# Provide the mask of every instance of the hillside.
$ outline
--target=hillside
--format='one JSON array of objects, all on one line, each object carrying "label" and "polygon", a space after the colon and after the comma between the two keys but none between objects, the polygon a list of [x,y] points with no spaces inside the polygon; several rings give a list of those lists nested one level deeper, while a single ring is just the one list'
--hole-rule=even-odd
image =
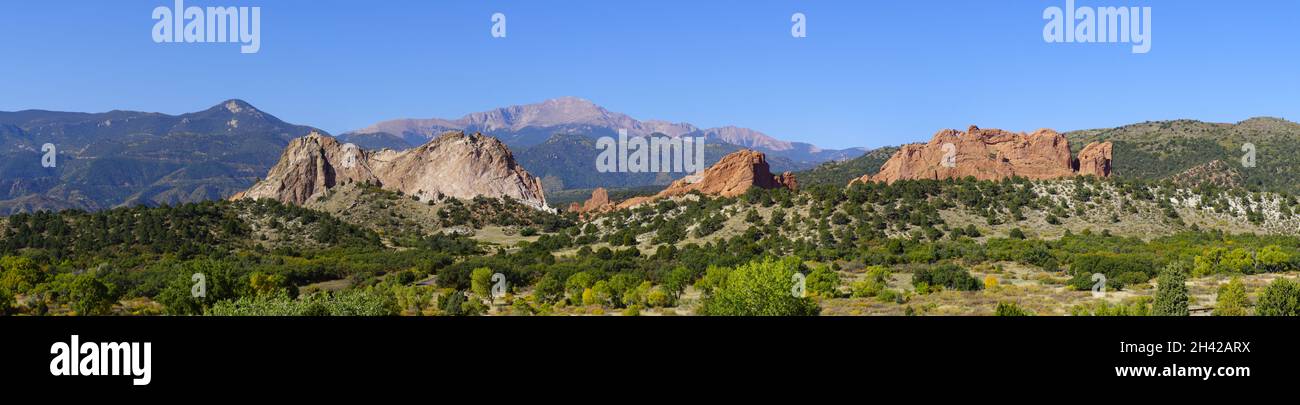
[{"label": "hillside", "polygon": [[861,156],[850,160],[827,162],[814,168],[794,173],[802,185],[844,185],[855,179],[859,178],[865,175],[873,175],[879,172],[882,165],[897,151],[899,147],[885,147],[871,150]]},{"label": "hillside", "polygon": [[[220,199],[248,187],[273,164],[290,139],[310,133],[314,128],[286,123],[239,100],[230,100],[203,111],[174,116],[165,114],[129,111],[114,111],[103,113],[75,113],[32,110],[0,113],[0,214],[65,209],[100,210],[119,206],[173,204]],[[55,167],[42,167],[42,146],[48,143],[57,147]]]},{"label": "hillside", "polygon": [[[1065,135],[1077,146],[1087,142],[1110,141],[1114,143],[1114,161],[1113,174],[1118,177],[1153,180],[1166,179],[1218,160],[1227,163],[1241,175],[1241,185],[1256,190],[1271,190],[1295,193],[1300,190],[1300,124],[1281,119],[1264,117],[1250,119],[1237,123],[1211,123],[1189,120],[1147,122],[1107,129],[1095,129],[1069,132]],[[1255,145],[1254,167],[1243,166],[1243,159],[1248,153],[1242,149],[1248,143]]]}]

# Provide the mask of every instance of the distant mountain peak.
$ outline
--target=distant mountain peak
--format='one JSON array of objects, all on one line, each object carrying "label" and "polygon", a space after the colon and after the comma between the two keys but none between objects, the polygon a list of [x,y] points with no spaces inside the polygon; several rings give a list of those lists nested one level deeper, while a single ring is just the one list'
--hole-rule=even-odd
[{"label": "distant mountain peak", "polygon": [[539,104],[547,105],[574,106],[581,106],[595,108],[601,108],[593,102],[583,98],[572,96],[564,96],[546,100]]},{"label": "distant mountain peak", "polygon": [[660,134],[672,137],[699,136],[714,142],[761,150],[796,162],[817,163],[825,161],[850,159],[864,153],[864,149],[828,150],[805,143],[785,141],[752,129],[731,126],[703,129],[689,123],[663,120],[638,120],[626,114],[609,110],[587,99],[574,96],[565,96],[545,100],[536,103],[511,106],[467,114],[457,119],[401,119],[384,121],[341,135],[346,139],[365,139],[384,146],[405,143],[407,147],[421,144],[445,131],[456,130],[471,132],[480,131],[501,139],[514,148],[527,148],[547,141],[551,135],[559,133],[583,135],[590,137],[614,136],[624,129],[629,136],[642,137]]},{"label": "distant mountain peak", "polygon": [[239,99],[228,99],[206,110],[206,112],[214,113],[223,113],[235,115],[263,115],[264,113],[246,101]]}]

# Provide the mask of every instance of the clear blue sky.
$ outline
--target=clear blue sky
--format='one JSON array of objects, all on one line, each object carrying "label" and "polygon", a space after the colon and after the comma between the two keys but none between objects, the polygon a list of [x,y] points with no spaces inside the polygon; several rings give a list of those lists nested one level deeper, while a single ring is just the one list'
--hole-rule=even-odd
[{"label": "clear blue sky", "polygon": [[[687,121],[704,127],[732,124],[827,147],[878,146],[924,140],[941,128],[964,128],[970,124],[1024,131],[1047,127],[1065,130],[1113,126],[1142,121],[1183,118],[1230,122],[1263,115],[1300,120],[1300,1],[1080,0],[1079,6],[1153,6],[1153,46],[1149,54],[1135,55],[1123,44],[1046,44],[1042,38],[1044,7],[1064,7],[1065,0],[899,1],[736,0],[654,1],[311,1],[188,0],[187,5],[212,6],[253,5],[262,7],[261,53],[241,55],[236,44],[154,44],[150,11],[173,1],[0,1],[0,110],[43,109],[81,111],[124,109],[178,113],[200,110],[229,98],[240,98],[287,121],[316,126],[337,133],[393,118],[459,117],[465,113],[567,95],[581,97],[637,118]],[[808,16],[808,38],[792,39],[790,17],[796,11]],[[507,14],[507,39],[490,38],[492,12]]]}]

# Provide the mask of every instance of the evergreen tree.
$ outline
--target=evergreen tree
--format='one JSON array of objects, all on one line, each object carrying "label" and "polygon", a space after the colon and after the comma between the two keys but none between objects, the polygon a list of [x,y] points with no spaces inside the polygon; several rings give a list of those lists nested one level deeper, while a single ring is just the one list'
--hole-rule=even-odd
[{"label": "evergreen tree", "polygon": [[1265,289],[1264,293],[1260,296],[1256,312],[1259,316],[1300,316],[1300,285],[1293,281],[1282,278],[1274,281]]},{"label": "evergreen tree", "polygon": [[1219,288],[1213,315],[1218,316],[1245,316],[1250,305],[1247,297],[1245,288],[1240,278],[1234,277],[1229,283],[1224,285]]},{"label": "evergreen tree", "polygon": [[1185,283],[1187,276],[1186,264],[1179,262],[1175,262],[1166,267],[1161,273],[1157,280],[1158,288],[1155,300],[1153,316],[1189,316],[1189,299],[1188,290]]}]

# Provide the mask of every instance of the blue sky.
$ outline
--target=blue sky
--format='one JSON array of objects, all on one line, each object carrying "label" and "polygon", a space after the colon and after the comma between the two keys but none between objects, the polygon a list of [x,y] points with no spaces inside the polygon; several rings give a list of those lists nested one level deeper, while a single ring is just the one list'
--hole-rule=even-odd
[{"label": "blue sky", "polygon": [[[171,0],[131,1],[0,1],[0,110],[43,109],[75,111],[138,110],[177,113],[201,110],[229,98],[240,98],[289,122],[316,126],[337,133],[393,118],[459,117],[465,113],[574,95],[637,118],[692,122],[700,126],[736,125],[826,147],[879,146],[925,140],[938,129],[977,126],[1024,131],[1045,127],[1066,130],[1114,126],[1143,121],[1183,118],[1228,122],[1264,115],[1300,120],[1300,33],[1293,31],[1300,9],[1298,1],[1080,0],[1078,6],[1152,6],[1152,50],[1134,55],[1127,44],[1047,44],[1042,39],[1044,7],[1064,7],[1066,0],[902,1],[735,0],[655,1],[322,1],[189,0],[187,6],[262,6],[261,51],[242,55],[236,44],[155,44],[151,37],[153,7],[173,5]],[[808,38],[791,38],[791,14],[806,14]],[[493,12],[507,15],[507,38],[490,38]]]}]

